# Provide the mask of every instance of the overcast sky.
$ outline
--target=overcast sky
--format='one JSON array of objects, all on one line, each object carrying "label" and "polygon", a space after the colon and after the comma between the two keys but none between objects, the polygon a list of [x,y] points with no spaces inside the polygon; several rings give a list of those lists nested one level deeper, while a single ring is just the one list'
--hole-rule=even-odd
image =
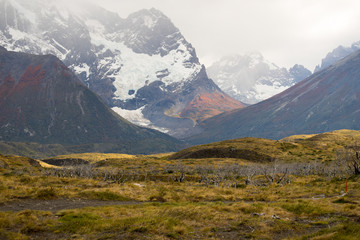
[{"label": "overcast sky", "polygon": [[208,65],[212,62],[218,60],[223,56],[231,54],[241,54],[253,51],[260,51],[265,58],[279,66],[290,67],[297,63],[302,64],[311,70],[316,66],[327,53],[339,45],[349,46],[354,42],[360,40],[360,0],[354,0],[102,0],[96,2],[109,10],[118,12],[121,17],[125,18],[131,13],[141,9],[154,7],[160,10],[171,19],[173,23],[177,26],[185,37],[195,48],[201,63]]}]

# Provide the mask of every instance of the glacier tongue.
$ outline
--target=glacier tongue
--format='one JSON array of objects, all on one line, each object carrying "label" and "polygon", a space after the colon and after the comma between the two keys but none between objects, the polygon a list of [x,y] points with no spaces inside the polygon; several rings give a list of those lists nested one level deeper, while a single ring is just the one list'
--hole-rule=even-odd
[{"label": "glacier tongue", "polygon": [[142,126],[148,126],[152,123],[147,119],[146,119],[142,113],[142,112],[145,107],[145,106],[142,107],[135,110],[128,110],[117,107],[113,107],[112,110],[119,114],[119,115],[123,117],[129,121],[137,125]]},{"label": "glacier tongue", "polygon": [[149,120],[145,118],[142,112],[146,106],[144,106],[135,110],[128,110],[117,107],[113,107],[112,110],[119,114],[121,116],[126,119],[132,123],[137,125],[154,129],[165,133],[169,133],[171,130],[167,128],[159,127],[153,125]]}]

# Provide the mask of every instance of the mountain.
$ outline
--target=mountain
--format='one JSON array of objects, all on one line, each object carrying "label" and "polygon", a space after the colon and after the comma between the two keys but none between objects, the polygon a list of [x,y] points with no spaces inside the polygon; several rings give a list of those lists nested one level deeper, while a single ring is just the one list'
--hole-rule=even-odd
[{"label": "mountain", "polygon": [[288,70],[286,68],[282,68],[268,61],[258,52],[254,52],[244,55],[235,55],[224,57],[207,68],[209,75],[221,89],[232,97],[242,102],[250,104],[255,104],[285,90],[291,86],[311,75],[310,71],[301,65],[295,65]]},{"label": "mountain", "polygon": [[162,133],[134,125],[119,116],[105,105],[98,96],[88,89],[76,76],[73,72],[69,69],[57,58],[51,55],[40,56],[8,51],[0,47],[0,141],[27,142],[34,142],[46,144],[78,145],[82,144],[108,143],[121,145],[125,148],[135,144],[151,145],[155,151],[172,151],[181,145],[178,141]]},{"label": "mountain", "polygon": [[325,132],[340,129],[347,129],[360,130],[360,86],[359,82],[360,76],[360,51],[356,52],[325,69],[316,73],[285,91],[269,99],[241,110],[235,110],[229,113],[224,113],[207,120],[203,123],[202,128],[203,133],[197,135],[191,138],[192,143],[203,143],[242,137],[261,137],[275,139],[280,139],[287,136],[297,134],[310,134]]},{"label": "mountain", "polygon": [[0,0],[0,44],[9,50],[38,54],[53,54],[59,58],[76,73],[83,83],[100,96],[105,103],[126,118],[137,124],[157,129],[177,137],[182,137],[194,134],[194,126],[197,122],[228,110],[244,107],[242,103],[236,101],[220,90],[214,82],[208,78],[205,68],[201,65],[192,46],[174,25],[169,18],[156,9],[142,10],[129,15],[125,20],[116,14],[89,3],[76,1],[66,4],[62,1],[50,0]]},{"label": "mountain", "polygon": [[331,52],[328,53],[324,59],[323,57],[321,64],[316,66],[314,72],[317,72],[328,67],[333,64],[345,57],[349,55],[354,52],[358,51],[360,48],[360,41],[354,43],[349,47],[345,47],[341,45],[336,48]]}]

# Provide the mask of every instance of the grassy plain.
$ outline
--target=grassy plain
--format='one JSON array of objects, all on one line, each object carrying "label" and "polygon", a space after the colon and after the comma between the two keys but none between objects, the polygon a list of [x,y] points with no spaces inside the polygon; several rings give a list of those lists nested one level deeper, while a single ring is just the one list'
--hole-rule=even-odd
[{"label": "grassy plain", "polygon": [[[88,164],[75,166],[54,167],[26,157],[8,156],[0,156],[0,239],[263,239],[360,239],[360,178],[347,171],[335,171],[332,164],[336,157],[336,151],[349,145],[358,139],[357,131],[352,134],[344,130],[338,132],[299,138],[295,137],[277,141],[258,139],[242,139],[194,147],[174,154],[162,154],[158,155],[82,154],[60,156],[56,159],[83,159]],[[247,157],[263,155],[270,156],[270,160],[261,161]],[[244,157],[238,155],[244,148],[254,151]],[[67,203],[65,207],[55,207],[60,202]],[[226,154],[216,155],[220,152]]]}]

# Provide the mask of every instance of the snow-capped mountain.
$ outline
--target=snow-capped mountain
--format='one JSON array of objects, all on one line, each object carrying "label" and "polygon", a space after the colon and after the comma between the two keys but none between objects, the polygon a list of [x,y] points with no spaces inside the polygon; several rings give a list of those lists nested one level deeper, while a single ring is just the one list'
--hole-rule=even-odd
[{"label": "snow-capped mountain", "polygon": [[283,91],[300,81],[311,75],[311,72],[301,65],[295,65],[288,70],[286,68],[282,68],[264,59],[264,58],[258,51],[244,55],[236,55],[224,57],[207,68],[208,74],[222,90],[237,100],[250,104],[254,104],[266,99]]},{"label": "snow-capped mountain", "polygon": [[354,43],[349,47],[345,47],[341,45],[336,48],[332,51],[327,54],[325,58],[323,58],[321,64],[316,66],[314,72],[316,72],[326,68],[335,63],[343,58],[360,49],[360,41]]},{"label": "snow-capped mountain", "polygon": [[69,5],[53,0],[0,0],[0,45],[9,50],[38,54],[54,54],[73,70],[87,86],[101,96],[102,100],[124,117],[140,125],[154,128],[178,137],[193,134],[192,128],[199,121],[227,110],[243,107],[241,103],[236,101],[224,93],[207,77],[205,69],[200,63],[191,44],[187,42],[180,32],[166,16],[156,9],[144,10],[134,13],[124,19],[113,13],[94,5],[75,2]]}]

